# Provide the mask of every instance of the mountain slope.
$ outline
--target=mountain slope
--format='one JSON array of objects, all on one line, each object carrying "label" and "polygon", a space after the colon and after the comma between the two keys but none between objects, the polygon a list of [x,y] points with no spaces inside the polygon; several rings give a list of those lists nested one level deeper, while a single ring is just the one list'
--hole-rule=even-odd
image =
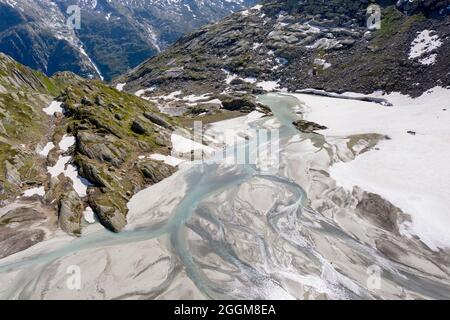
[{"label": "mountain slope", "polygon": [[171,136],[174,129],[182,129],[176,122],[160,114],[152,103],[112,88],[96,80],[87,80],[70,73],[59,73],[50,78],[18,63],[0,52],[0,258],[22,250],[50,236],[58,227],[72,235],[81,236],[83,226],[92,221],[94,212],[102,224],[113,231],[119,231],[126,225],[127,203],[132,196],[146,186],[156,183],[175,172],[175,167],[152,159],[149,155],[155,153],[163,155],[169,154],[172,147]]},{"label": "mountain slope", "polygon": [[350,91],[369,93],[377,90],[396,91],[417,95],[437,85],[450,86],[450,22],[448,1],[415,1],[409,2],[379,1],[382,6],[381,30],[368,30],[366,23],[369,1],[349,0],[339,0],[316,3],[307,1],[267,1],[261,6],[235,14],[217,23],[204,27],[182,39],[161,55],[148,61],[115,82],[127,83],[125,90],[132,91],[153,87],[153,95],[181,90],[186,94],[192,93],[221,92],[225,89],[255,91],[255,81],[273,81],[262,83],[262,87],[275,87],[275,80],[278,86],[293,91],[306,88],[322,89],[339,92]]},{"label": "mountain slope", "polygon": [[[236,1],[214,0],[203,1],[183,0],[172,1],[164,0],[140,0],[136,1],[116,0],[109,1],[105,0],[92,1],[80,0],[20,0],[14,1],[0,0],[0,50],[26,65],[50,75],[58,71],[71,71],[83,76],[109,79],[125,72],[160,51],[184,34],[204,24],[218,19],[230,13],[255,3],[255,0]],[[67,20],[73,14],[68,14],[67,10],[70,5],[78,5],[81,9],[80,29],[75,30],[67,27]]]}]

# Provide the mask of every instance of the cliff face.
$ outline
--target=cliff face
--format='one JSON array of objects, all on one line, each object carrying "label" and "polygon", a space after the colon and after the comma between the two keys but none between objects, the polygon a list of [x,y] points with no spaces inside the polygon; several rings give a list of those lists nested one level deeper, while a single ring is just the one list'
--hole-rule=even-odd
[{"label": "cliff face", "polygon": [[340,91],[372,92],[376,90],[395,91],[417,95],[434,86],[450,84],[448,72],[450,68],[449,47],[450,19],[448,13],[448,1],[418,1],[412,2],[378,1],[381,8],[380,29],[368,28],[368,7],[373,1],[287,1],[265,1],[262,5],[233,15],[217,23],[205,27],[183,38],[161,55],[151,59],[116,81],[127,84],[126,89],[131,91],[155,86],[166,92],[181,90],[188,92],[220,92],[231,85],[238,89],[253,87],[250,81],[226,83],[227,75],[223,70],[236,74],[243,79],[254,78],[259,81],[278,81],[280,87],[293,91],[305,88],[313,88]]}]

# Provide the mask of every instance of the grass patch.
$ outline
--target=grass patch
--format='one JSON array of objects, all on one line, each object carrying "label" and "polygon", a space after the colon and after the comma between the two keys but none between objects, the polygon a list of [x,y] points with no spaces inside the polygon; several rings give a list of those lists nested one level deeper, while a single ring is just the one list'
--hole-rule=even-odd
[{"label": "grass patch", "polygon": [[394,36],[399,33],[405,33],[409,31],[411,27],[417,24],[426,20],[426,18],[423,13],[419,13],[411,16],[406,16],[397,10],[395,6],[389,6],[383,10],[382,15],[381,28],[376,33],[375,41],[380,44],[384,41]]}]

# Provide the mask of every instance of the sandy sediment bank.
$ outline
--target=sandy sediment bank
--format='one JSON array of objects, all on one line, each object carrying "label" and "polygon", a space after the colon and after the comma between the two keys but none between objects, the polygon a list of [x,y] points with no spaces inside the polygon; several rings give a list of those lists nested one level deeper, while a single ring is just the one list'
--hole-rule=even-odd
[{"label": "sandy sediment bank", "polygon": [[[205,134],[215,140],[215,146],[225,145],[223,131],[230,128],[241,137],[246,137],[252,127],[281,129],[278,173],[265,173],[257,170],[262,161],[250,166],[239,166],[222,163],[204,165],[183,164],[176,174],[134,196],[129,204],[128,227],[120,235],[113,235],[95,225],[90,226],[85,237],[75,240],[62,235],[0,261],[0,280],[9,286],[0,291],[0,297],[17,298],[64,298],[179,299],[223,298],[250,299],[369,299],[448,298],[450,294],[450,264],[445,250],[433,250],[419,236],[407,236],[402,226],[413,221],[411,215],[375,192],[360,187],[344,188],[331,170],[339,163],[350,164],[367,154],[379,152],[385,141],[385,132],[363,130],[329,134],[307,134],[283,129],[296,112],[303,112],[303,117],[315,121],[313,101],[297,94],[298,102],[289,101],[290,113],[281,114],[283,122],[274,117],[250,119],[243,117],[211,125]],[[69,266],[80,266],[82,290],[69,290],[67,284]],[[312,99],[320,98],[316,105],[326,108],[336,103],[333,98],[308,96]],[[378,104],[371,103],[371,107],[384,108]],[[334,123],[325,123],[332,131]],[[342,108],[352,101],[339,99],[345,103]]]}]

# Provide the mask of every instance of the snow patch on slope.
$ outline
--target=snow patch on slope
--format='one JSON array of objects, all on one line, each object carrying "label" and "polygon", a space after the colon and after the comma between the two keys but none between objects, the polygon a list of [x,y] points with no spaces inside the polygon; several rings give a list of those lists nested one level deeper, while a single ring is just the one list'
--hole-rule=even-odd
[{"label": "snow patch on slope", "polygon": [[24,197],[30,197],[34,195],[44,196],[45,195],[45,191],[44,187],[40,186],[42,187],[31,188],[33,189],[26,190],[23,194]]},{"label": "snow patch on slope", "polygon": [[[72,157],[69,156],[60,156],[56,164],[52,167],[46,167],[51,177],[56,177],[62,174],[71,179],[73,183],[73,187],[80,197],[83,197],[87,195],[87,188],[92,185],[88,180],[78,175],[78,171],[75,165],[69,163]],[[59,145],[60,149],[66,152],[75,142],[75,138],[68,136],[64,136]]]},{"label": "snow patch on slope", "polygon": [[101,73],[98,67],[97,66],[87,53],[84,48],[82,44],[78,49],[79,49],[80,53],[86,57],[102,81],[104,80],[104,78]]},{"label": "snow patch on slope", "polygon": [[54,149],[55,145],[54,146],[53,142],[48,142],[44,148],[37,153],[42,156],[47,157],[51,150]]},{"label": "snow patch on slope", "polygon": [[59,113],[63,113],[63,108],[61,107],[62,103],[57,101],[52,101],[48,107],[43,109],[44,112],[49,115],[52,116],[56,113],[59,112]]},{"label": "snow patch on slope", "polygon": [[[327,136],[348,136],[367,133],[375,133],[387,135],[392,139],[377,144],[377,149],[364,153],[351,162],[338,162],[332,166],[330,173],[337,183],[349,191],[356,185],[367,191],[378,194],[411,215],[412,223],[401,225],[401,231],[405,236],[416,235],[431,249],[450,248],[450,172],[449,168],[450,160],[450,112],[445,110],[450,100],[450,89],[436,87],[416,99],[396,93],[384,96],[394,107],[385,107],[374,103],[298,94],[294,95],[308,106],[309,111],[304,115],[306,119],[329,127],[322,133]],[[415,131],[415,135],[408,134],[407,131]]]},{"label": "snow patch on slope", "polygon": [[435,63],[438,54],[430,54],[435,50],[439,48],[443,43],[435,31],[431,30],[424,30],[419,33],[412,43],[409,55],[409,59],[415,59],[420,58],[419,62],[424,65],[431,65]]}]

